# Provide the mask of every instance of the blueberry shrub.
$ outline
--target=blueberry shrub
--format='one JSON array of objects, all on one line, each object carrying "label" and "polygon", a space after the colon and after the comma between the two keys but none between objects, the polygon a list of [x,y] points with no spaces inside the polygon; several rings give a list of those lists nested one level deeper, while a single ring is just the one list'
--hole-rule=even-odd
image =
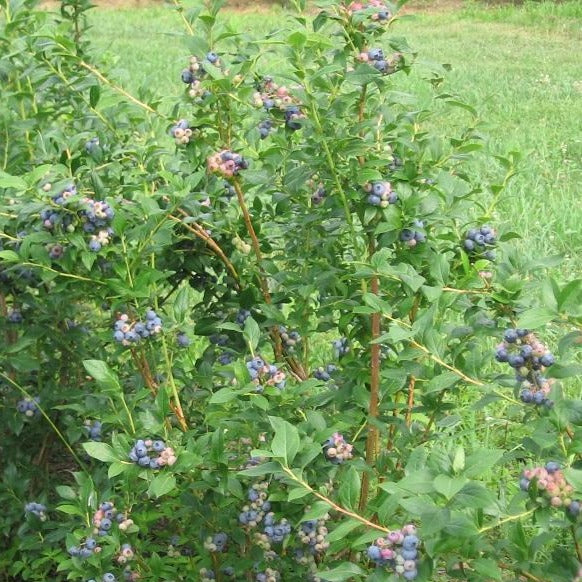
[{"label": "blueberry shrub", "polygon": [[[568,582],[581,579],[582,403],[575,395],[582,338],[582,280],[560,281],[551,276],[555,258],[527,261],[511,246],[520,225],[508,225],[497,209],[507,183],[518,170],[517,153],[488,158],[474,108],[443,89],[446,67],[426,63],[399,34],[396,10],[382,0],[364,2],[320,1],[315,11],[297,0],[286,21],[264,39],[234,29],[221,18],[220,2],[210,1],[188,10],[175,2],[176,27],[167,42],[183,43],[183,60],[167,63],[175,84],[129,92],[86,40],[86,0],[65,0],[56,12],[37,9],[32,0],[9,0],[0,4],[0,197],[0,474],[0,581],[280,581],[517,580]],[[409,73],[424,77],[433,95],[427,106],[403,89]],[[436,121],[442,114],[457,120],[453,134],[440,135]],[[475,171],[475,159],[489,164],[490,184]]]}]

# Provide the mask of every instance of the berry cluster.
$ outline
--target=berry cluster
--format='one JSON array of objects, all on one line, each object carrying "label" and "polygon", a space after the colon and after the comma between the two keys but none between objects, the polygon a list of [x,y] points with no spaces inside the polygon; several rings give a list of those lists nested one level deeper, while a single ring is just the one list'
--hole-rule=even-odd
[{"label": "berry cluster", "polygon": [[347,8],[349,14],[351,14],[365,10],[373,10],[371,17],[372,20],[382,22],[387,22],[392,18],[392,14],[388,5],[382,0],[369,0],[366,2],[354,1],[349,4]]},{"label": "berry cluster", "polygon": [[103,502],[100,505],[98,510],[93,515],[92,522],[94,526],[94,533],[100,536],[104,536],[109,534],[114,522],[118,524],[120,531],[126,531],[134,522],[130,519],[122,512],[117,510],[113,502]]},{"label": "berry cluster", "polygon": [[240,171],[248,168],[249,164],[247,160],[240,155],[229,150],[223,150],[208,157],[207,162],[207,167],[209,172],[218,174],[225,178],[231,178],[237,175]]},{"label": "berry cluster", "polygon": [[200,578],[200,582],[214,582],[216,579],[215,575],[213,571],[206,568],[202,568],[199,572]]},{"label": "berry cluster", "polygon": [[84,207],[81,212],[81,218],[83,222],[83,230],[88,233],[93,233],[89,245],[89,249],[96,252],[111,242],[111,238],[114,234],[113,229],[109,226],[114,217],[114,211],[108,203],[101,201],[96,201],[87,197],[82,200]]},{"label": "berry cluster", "polygon": [[61,244],[57,243],[51,243],[46,245],[46,249],[50,258],[53,260],[57,260],[61,259],[64,255],[65,251],[65,247]]},{"label": "berry cluster", "polygon": [[23,317],[21,311],[17,308],[13,308],[8,311],[7,317],[7,321],[8,323],[17,324],[22,323],[23,319]]},{"label": "berry cluster", "polygon": [[268,496],[267,490],[269,486],[267,482],[254,483],[248,490],[247,497],[249,503],[244,506],[239,515],[239,522],[243,525],[247,526],[251,528],[255,527],[262,521],[266,514],[271,508],[271,503],[267,500]]},{"label": "berry cluster", "polygon": [[325,189],[322,184],[320,184],[315,191],[311,196],[311,200],[312,204],[317,205],[321,204],[323,202],[327,195],[327,193]]},{"label": "berry cluster", "polygon": [[[140,575],[136,572],[132,572],[128,567],[124,571],[124,579],[128,582],[134,582],[140,579]],[[116,576],[112,573],[109,572],[104,574],[100,580],[102,582],[117,582]],[[87,582],[98,582],[94,579],[92,579]]]},{"label": "berry cluster", "polygon": [[324,443],[323,448],[326,458],[335,464],[340,464],[347,460],[350,460],[353,456],[352,452],[353,446],[345,441],[344,436],[336,432]]},{"label": "berry cluster", "polygon": [[84,427],[88,434],[88,437],[93,441],[102,441],[102,422],[95,420],[94,421],[86,420],[84,423]]},{"label": "berry cluster", "polygon": [[26,417],[30,418],[34,416],[38,416],[40,414],[40,410],[38,406],[40,402],[40,397],[37,396],[32,398],[26,397],[18,402],[16,407],[18,412],[23,413]]},{"label": "berry cluster", "polygon": [[330,544],[326,539],[328,532],[326,525],[327,520],[331,517],[327,514],[319,519],[308,520],[301,523],[298,535],[302,543],[307,545],[311,554],[322,554],[328,549]]},{"label": "berry cluster", "polygon": [[499,362],[505,362],[515,369],[515,377],[521,387],[520,398],[524,403],[531,403],[535,405],[542,405],[551,406],[552,402],[547,397],[551,389],[552,381],[543,375],[543,371],[548,367],[554,364],[555,359],[544,344],[531,332],[525,329],[507,329],[504,334],[504,341],[496,347],[495,359]]},{"label": "berry cluster", "polygon": [[348,342],[348,338],[344,337],[332,341],[332,347],[335,355],[338,359],[346,355],[350,352],[350,347]]},{"label": "berry cluster", "polygon": [[[190,97],[197,100],[201,100],[210,94],[202,85],[202,80],[206,75],[202,60],[195,56],[191,56],[190,59],[189,66],[182,71],[181,75],[181,79],[185,84],[189,85],[188,92]],[[206,55],[206,59],[211,65],[220,66],[220,60],[216,54],[217,53],[210,52]]]},{"label": "berry cluster", "polygon": [[100,145],[100,141],[98,137],[93,137],[85,143],[85,150],[89,155],[94,154],[99,152]]},{"label": "berry cluster", "polygon": [[262,392],[265,386],[274,386],[280,390],[285,389],[285,373],[277,368],[277,366],[266,364],[264,360],[257,356],[245,364],[253,382],[257,385],[257,392]]},{"label": "berry cluster", "polygon": [[204,547],[207,551],[212,552],[217,552],[221,553],[225,551],[227,545],[228,539],[227,533],[222,532],[217,533],[212,536],[207,537],[204,543]]},{"label": "berry cluster", "polygon": [[114,326],[114,339],[123,345],[128,346],[141,340],[160,333],[162,329],[162,320],[154,310],[150,309],[146,311],[145,322],[139,321],[131,321],[128,315],[124,313],[119,316]]},{"label": "berry cluster", "polygon": [[242,326],[244,326],[245,323],[247,318],[251,316],[251,312],[248,310],[240,308],[235,318],[236,323]]},{"label": "berry cluster", "polygon": [[399,237],[401,241],[411,248],[415,247],[419,243],[424,243],[426,240],[426,235],[424,231],[419,229],[424,229],[425,226],[424,221],[415,220],[413,224],[414,228],[406,228],[402,230]]},{"label": "berry cluster", "polygon": [[478,229],[472,229],[467,232],[463,244],[464,248],[472,259],[484,258],[494,262],[496,256],[493,248],[496,244],[496,233],[490,226],[483,226]]},{"label": "berry cluster", "polygon": [[174,450],[166,445],[163,440],[142,439],[138,439],[130,451],[128,457],[135,463],[142,467],[146,468],[157,469],[166,465],[170,466],[174,465],[177,459]]},{"label": "berry cluster", "polygon": [[30,502],[26,504],[24,509],[26,514],[32,514],[39,518],[42,521],[46,521],[47,517],[46,513],[47,509],[45,505],[35,502]]},{"label": "berry cluster", "polygon": [[272,109],[277,108],[284,112],[288,106],[299,103],[290,93],[286,86],[280,86],[274,82],[272,77],[266,75],[257,85],[257,90],[253,96],[253,102],[255,106],[262,107],[269,112]]},{"label": "berry cluster", "polygon": [[249,254],[251,250],[251,245],[247,243],[239,237],[237,235],[236,237],[232,239],[233,246],[241,253],[245,255]]},{"label": "berry cluster", "polygon": [[394,204],[399,200],[396,192],[392,191],[390,182],[385,181],[375,181],[377,182],[366,183],[363,188],[368,195],[367,198],[368,203],[374,206],[378,206],[384,208],[388,207],[389,204]]},{"label": "berry cluster", "polygon": [[[56,204],[60,206],[64,205],[68,200],[78,194],[75,184],[69,184],[62,190],[55,194],[51,196],[52,201]],[[48,184],[44,184],[43,189],[46,192],[50,191],[51,187],[52,187],[50,183],[46,183]]]},{"label": "berry cluster", "polygon": [[270,512],[265,515],[263,522],[264,526],[262,535],[259,533],[255,534],[255,541],[259,547],[266,551],[270,551],[273,544],[281,544],[291,532],[291,526],[287,519],[283,518],[278,522],[276,521],[274,512]]},{"label": "berry cluster", "polygon": [[276,570],[270,568],[266,568],[264,572],[257,573],[256,578],[255,577],[256,582],[278,582],[281,580],[280,573]]},{"label": "berry cluster", "polygon": [[301,129],[302,125],[302,121],[306,116],[301,111],[300,107],[297,105],[289,105],[285,110],[285,124],[288,129],[295,131]]},{"label": "berry cluster", "polygon": [[229,200],[235,196],[236,196],[236,191],[234,187],[228,181],[224,181],[223,185],[224,191],[224,195],[226,196],[227,200]]},{"label": "berry cluster", "polygon": [[567,483],[559,464],[553,461],[549,461],[544,467],[538,467],[524,470],[521,476],[519,484],[522,491],[528,491],[532,482],[534,482],[540,495],[548,500],[551,506],[556,508],[563,507],[567,513],[574,517],[578,516],[582,507],[580,500],[573,500],[571,496],[573,492],[573,487]]},{"label": "berry cluster", "polygon": [[403,55],[400,53],[394,53],[391,57],[386,58],[382,49],[380,48],[373,48],[365,52],[361,52],[357,57],[358,61],[368,63],[381,73],[385,75],[389,75],[394,73],[398,70],[402,63]]},{"label": "berry cluster", "polygon": [[121,550],[115,559],[118,564],[123,565],[129,561],[133,560],[135,555],[132,547],[129,543],[125,543],[121,545]]},{"label": "berry cluster", "polygon": [[283,347],[287,352],[292,353],[295,351],[297,344],[301,343],[301,338],[300,334],[296,331],[290,331],[283,325],[279,326],[279,331],[283,346]]},{"label": "berry cluster", "polygon": [[266,139],[273,129],[273,122],[270,118],[265,120],[261,121],[258,126],[258,128],[259,134],[261,139]]},{"label": "berry cluster", "polygon": [[401,530],[390,531],[385,537],[378,538],[367,550],[368,557],[379,566],[390,566],[396,575],[401,575],[407,580],[413,580],[417,577],[418,549],[420,542],[416,534],[416,526],[409,524],[404,526]]},{"label": "berry cluster", "polygon": [[335,372],[338,368],[333,364],[328,364],[327,366],[318,368],[313,371],[313,376],[317,379],[326,382],[331,379],[331,374]]},{"label": "berry cluster", "polygon": [[[47,208],[41,211],[40,216],[43,228],[53,231],[57,226],[61,226],[65,230],[70,230],[70,226],[72,225],[72,221],[73,215],[70,213],[63,213],[51,207],[52,208]],[[64,204],[63,200],[62,204]]]},{"label": "berry cluster", "polygon": [[86,541],[77,546],[70,546],[67,550],[70,556],[82,559],[86,559],[90,557],[94,554],[100,553],[102,549],[97,543],[95,539],[90,537],[85,540]]},{"label": "berry cluster", "polygon": [[191,342],[190,338],[188,336],[185,332],[179,332],[177,335],[177,342],[179,346],[185,348],[189,346],[190,346]]},{"label": "berry cluster", "polygon": [[170,130],[170,135],[174,138],[177,145],[185,145],[189,143],[193,133],[188,121],[184,119],[180,119]]}]

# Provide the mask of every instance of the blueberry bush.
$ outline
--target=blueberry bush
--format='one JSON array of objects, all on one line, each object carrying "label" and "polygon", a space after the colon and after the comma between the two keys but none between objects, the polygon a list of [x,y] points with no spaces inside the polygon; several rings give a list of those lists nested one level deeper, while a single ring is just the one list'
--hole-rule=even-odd
[{"label": "blueberry bush", "polygon": [[[188,10],[175,3],[176,27],[168,42],[184,42],[183,62],[169,62],[176,84],[130,93],[86,42],[86,0],[64,0],[57,12],[38,10],[30,0],[1,3],[0,208],[0,455],[0,580],[109,582],[125,580],[276,581],[519,580],[568,582],[581,579],[582,402],[575,397],[582,332],[582,280],[560,281],[551,275],[554,258],[526,261],[510,243],[518,235],[496,211],[506,185],[518,169],[518,153],[489,158],[491,183],[476,178],[474,158],[485,161],[484,142],[473,107],[442,90],[446,68],[422,60],[399,35],[397,11],[382,0],[359,2],[320,1],[315,12],[299,1],[280,28],[261,40],[232,28],[220,18],[220,2],[210,1]],[[430,106],[422,107],[399,83],[412,70],[424,76],[434,92]],[[459,119],[455,135],[439,135],[432,120],[440,114]]]}]

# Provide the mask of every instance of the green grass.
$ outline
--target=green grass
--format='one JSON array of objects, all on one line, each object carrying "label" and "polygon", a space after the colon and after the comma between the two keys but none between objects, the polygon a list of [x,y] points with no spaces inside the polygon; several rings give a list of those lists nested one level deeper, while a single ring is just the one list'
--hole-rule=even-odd
[{"label": "green grass", "polygon": [[[453,68],[441,90],[454,93],[475,106],[489,138],[487,149],[497,155],[516,149],[523,153],[521,171],[505,192],[497,220],[524,235],[520,244],[527,256],[565,255],[560,274],[569,279],[582,273],[582,207],[579,188],[582,172],[582,3],[575,1],[557,4],[553,2],[528,3],[521,7],[509,5],[493,6],[472,2],[457,10],[435,10],[433,4],[401,19],[395,26],[394,33],[406,36],[421,59],[451,64]],[[181,21],[173,9],[161,7],[93,11],[91,36],[99,50],[125,71],[120,78],[132,91],[145,82],[154,92],[177,97],[183,89],[177,78],[190,51],[176,32],[181,32]],[[259,13],[226,13],[232,24],[259,37],[282,24],[285,14],[280,8]],[[408,77],[397,76],[398,87],[418,94],[423,102],[429,103],[431,90],[421,78],[420,68]],[[463,112],[448,114],[434,120],[434,127],[448,135]],[[491,178],[499,170],[496,166],[477,164],[474,170]]]}]

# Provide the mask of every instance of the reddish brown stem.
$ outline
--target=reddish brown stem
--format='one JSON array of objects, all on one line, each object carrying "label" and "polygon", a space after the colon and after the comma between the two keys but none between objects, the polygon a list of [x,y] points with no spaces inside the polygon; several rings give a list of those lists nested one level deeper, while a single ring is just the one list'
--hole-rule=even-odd
[{"label": "reddish brown stem", "polygon": [[[237,271],[222,249],[210,235],[198,224],[194,222],[190,223],[186,223],[170,214],[170,219],[181,224],[196,236],[204,241],[208,246],[219,258],[224,264],[235,280],[235,286],[238,291],[240,291],[240,280]],[[185,217],[190,217],[183,209],[177,209],[178,212]]]},{"label": "reddish brown stem", "polygon": [[156,390],[157,386],[151,377],[151,374],[149,370],[149,366],[146,360],[147,370],[144,366],[144,358],[142,358],[140,354],[138,354],[135,348],[131,348],[132,359],[133,359],[135,365],[143,379],[145,384],[149,388],[151,392],[154,397],[158,394]]},{"label": "reddish brown stem", "polygon": [[582,563],[582,550],[580,546],[579,542],[576,536],[576,528],[573,526],[571,526],[571,530],[572,536],[575,546],[576,552],[578,559],[578,561]]},{"label": "reddish brown stem", "polygon": [[[244,194],[238,178],[234,177],[232,181],[237,197],[238,202],[242,212],[247,231],[251,239],[252,246],[258,263],[258,274],[259,284],[266,304],[271,304],[272,302],[265,273],[262,266],[263,258],[258,239],[252,223],[250,215],[244,199]],[[272,326],[271,333],[274,343],[275,358],[280,361],[283,357],[282,343],[277,326]]]},{"label": "reddish brown stem", "polygon": [[[376,459],[378,446],[378,432],[377,428],[373,422],[378,416],[380,377],[380,358],[381,352],[379,343],[371,343],[371,350],[370,379],[370,395],[368,413],[369,422],[366,446],[366,463],[371,466]],[[367,505],[370,483],[369,473],[365,472],[362,477],[362,483],[359,502],[359,510],[363,512]],[[380,322],[381,314],[377,312],[371,315],[371,336],[372,341],[376,340],[380,335]],[[370,289],[372,294],[379,295],[379,277],[373,276],[371,280]],[[371,240],[369,247],[369,256],[372,257],[375,251],[375,241]]]},{"label": "reddish brown stem", "polygon": [[411,417],[414,404],[415,386],[416,380],[415,376],[411,375],[409,380],[408,389],[408,397],[407,410],[405,418],[406,427],[410,427],[411,423]]}]

